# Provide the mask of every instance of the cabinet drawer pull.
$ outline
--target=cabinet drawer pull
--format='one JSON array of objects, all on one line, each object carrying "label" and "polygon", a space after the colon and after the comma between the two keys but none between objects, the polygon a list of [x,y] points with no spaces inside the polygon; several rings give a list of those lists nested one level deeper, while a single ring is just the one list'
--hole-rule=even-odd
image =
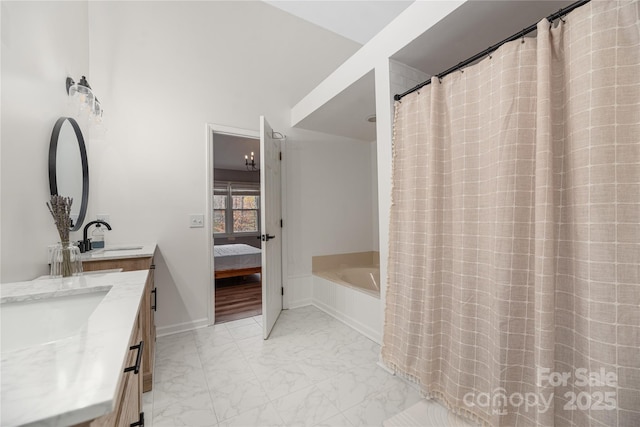
[{"label": "cabinet drawer pull", "polygon": [[130,424],[130,427],[144,427],[144,412],[140,412],[139,419],[137,422]]},{"label": "cabinet drawer pull", "polygon": [[151,305],[151,309],[154,311],[157,311],[157,288],[153,287],[155,288],[150,292],[153,294],[154,294],[154,301],[152,307]]},{"label": "cabinet drawer pull", "polygon": [[125,368],[124,372],[134,371],[134,374],[138,374],[139,372],[142,359],[143,348],[144,346],[144,341],[139,341],[141,342],[137,345],[132,346],[131,345],[130,350],[138,349],[138,353],[137,353],[135,365],[130,367]]}]

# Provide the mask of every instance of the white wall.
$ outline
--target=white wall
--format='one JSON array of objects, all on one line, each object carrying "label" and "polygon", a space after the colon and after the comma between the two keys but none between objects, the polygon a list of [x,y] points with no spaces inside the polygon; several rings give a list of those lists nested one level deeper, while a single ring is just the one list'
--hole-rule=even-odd
[{"label": "white wall", "polygon": [[370,143],[345,140],[327,141],[322,144],[309,144],[305,149],[308,167],[303,173],[304,182],[308,185],[308,214],[304,216],[312,219],[312,256],[368,251],[372,250],[373,238],[371,231],[373,226],[372,213],[371,149]]},{"label": "white wall", "polygon": [[[49,200],[48,167],[48,150],[52,130],[57,118],[75,113],[68,102],[65,85],[67,75],[77,81],[83,73],[92,82],[89,72],[87,2],[12,2],[2,1],[1,5],[1,41],[2,45],[1,84],[1,153],[0,194],[1,206],[0,237],[1,243],[0,282],[28,280],[47,273],[47,246],[60,240],[45,203]],[[79,120],[86,138],[88,133],[87,124]],[[72,239],[79,239],[78,233],[72,233]]]},{"label": "white wall", "polygon": [[293,107],[291,113],[291,121],[294,126],[323,106],[330,100],[380,64],[381,59],[385,61],[431,27],[435,25],[443,18],[463,4],[468,0],[449,0],[445,1],[415,1],[382,30],[310,92]]},{"label": "white wall", "polygon": [[373,240],[372,234],[373,222],[372,210],[371,145],[366,142],[299,129],[292,129],[285,158],[287,178],[286,183],[287,189],[285,219],[289,243],[287,257],[289,284],[287,299],[290,308],[311,303],[312,279],[311,257],[319,255],[368,251],[372,250]]},{"label": "white wall", "polygon": [[[109,214],[113,229],[106,238],[112,243],[157,241],[159,248],[156,273],[159,307],[156,319],[160,334],[205,324],[207,316],[208,281],[207,238],[203,229],[189,229],[188,214],[205,213],[206,178],[206,123],[258,130],[258,115],[265,114],[274,129],[287,135],[287,180],[295,192],[287,195],[288,206],[285,212],[292,274],[304,275],[310,268],[315,217],[296,195],[309,189],[308,174],[317,169],[318,157],[331,158],[336,138],[316,133],[292,131],[289,127],[290,108],[360,46],[261,2],[98,2],[89,4],[89,17],[92,85],[99,93],[105,112],[106,137],[90,147],[90,155],[101,159],[93,174],[92,196],[96,199],[95,213]],[[345,152],[352,158],[358,154],[359,147]],[[330,243],[324,242],[320,249],[330,249]]]},{"label": "white wall", "polygon": [[379,251],[380,244],[379,243],[379,224],[378,179],[377,156],[377,142],[373,141],[370,148],[371,152],[371,173],[370,177],[371,183],[372,203],[371,207],[372,211],[372,251]]},{"label": "white wall", "polygon": [[418,70],[400,62],[393,60],[389,60],[390,87],[391,101],[393,105],[393,96],[404,92],[431,78],[428,74],[422,71]]}]

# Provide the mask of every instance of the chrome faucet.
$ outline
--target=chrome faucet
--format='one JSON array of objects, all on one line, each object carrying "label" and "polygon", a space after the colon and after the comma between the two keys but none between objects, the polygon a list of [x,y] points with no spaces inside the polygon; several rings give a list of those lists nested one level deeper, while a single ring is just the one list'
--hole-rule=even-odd
[{"label": "chrome faucet", "polygon": [[91,241],[88,237],[88,230],[91,225],[97,224],[101,224],[107,227],[108,230],[112,230],[112,227],[106,222],[102,220],[95,220],[88,223],[84,226],[83,233],[83,241],[79,242],[80,252],[86,252],[92,249],[91,245]]}]

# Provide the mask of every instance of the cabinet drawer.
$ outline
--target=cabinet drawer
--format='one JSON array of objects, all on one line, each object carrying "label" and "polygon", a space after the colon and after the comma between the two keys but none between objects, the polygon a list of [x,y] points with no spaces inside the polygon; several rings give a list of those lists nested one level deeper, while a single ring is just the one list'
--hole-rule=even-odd
[{"label": "cabinet drawer", "polygon": [[94,271],[121,268],[126,271],[148,270],[152,264],[152,257],[145,257],[143,258],[129,258],[119,259],[87,261],[83,261],[83,271]]}]

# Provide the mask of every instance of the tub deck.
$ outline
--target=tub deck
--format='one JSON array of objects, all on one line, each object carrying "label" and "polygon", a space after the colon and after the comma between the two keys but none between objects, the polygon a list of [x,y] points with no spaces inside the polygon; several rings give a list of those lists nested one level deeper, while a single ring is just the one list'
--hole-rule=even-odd
[{"label": "tub deck", "polygon": [[312,257],[313,281],[312,304],[376,342],[381,344],[382,332],[382,309],[380,299],[379,256],[378,252],[363,252],[365,253],[342,254]]}]

